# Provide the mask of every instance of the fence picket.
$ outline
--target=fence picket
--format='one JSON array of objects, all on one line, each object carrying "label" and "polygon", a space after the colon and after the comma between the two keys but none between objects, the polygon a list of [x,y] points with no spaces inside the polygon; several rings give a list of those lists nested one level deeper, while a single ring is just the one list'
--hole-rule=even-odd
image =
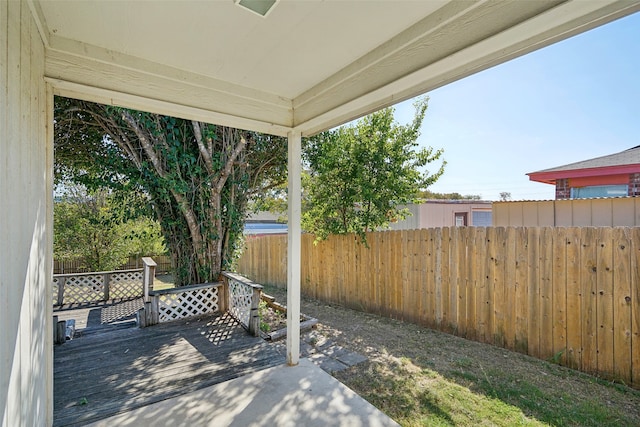
[{"label": "fence picket", "polygon": [[[597,250],[597,287],[596,302],[597,332],[597,341],[598,355],[597,370],[600,372],[611,372],[613,369],[613,351],[614,347],[613,324],[613,243],[612,229],[607,229],[602,228],[598,229],[599,236]],[[609,348],[609,351],[599,351],[605,348]]]},{"label": "fence picket", "polygon": [[[562,364],[588,372],[593,371],[640,387],[640,228],[499,228],[461,227],[455,228],[367,233],[368,247],[357,243],[355,236],[331,237],[315,246],[311,235],[304,235],[302,243],[302,290],[305,295],[394,318],[399,318],[546,359],[563,352]],[[280,236],[266,236],[247,241],[247,250],[238,263],[240,272],[257,282],[277,281],[283,287],[286,281],[286,241]]]},{"label": "fence picket", "polygon": [[567,340],[565,358],[567,366],[576,369],[582,369],[582,296],[580,268],[581,250],[581,234],[579,228],[572,228],[568,230],[566,242],[566,311],[567,315],[566,320],[566,334]]}]

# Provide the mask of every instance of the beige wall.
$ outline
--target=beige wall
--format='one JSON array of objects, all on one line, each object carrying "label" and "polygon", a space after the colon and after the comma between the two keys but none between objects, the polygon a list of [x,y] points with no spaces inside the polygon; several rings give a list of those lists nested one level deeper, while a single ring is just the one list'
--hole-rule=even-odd
[{"label": "beige wall", "polygon": [[491,204],[465,201],[460,202],[431,201],[419,204],[414,204],[407,206],[412,215],[403,220],[389,225],[391,230],[405,230],[444,227],[455,226],[455,213],[467,213],[467,225],[471,226],[474,225],[472,219],[473,215],[472,212],[477,211],[491,212]]},{"label": "beige wall", "polygon": [[493,202],[493,226],[500,226],[617,226],[640,226],[640,198],[624,197],[620,198],[586,199],[539,201],[505,202]]},{"label": "beige wall", "polygon": [[51,175],[52,148],[48,142],[46,111],[51,105],[43,77],[44,63],[44,47],[26,1],[14,1],[0,0],[0,253],[0,425],[5,427],[50,425],[52,421],[52,376],[51,301],[48,290],[51,271],[51,234],[52,226]]}]

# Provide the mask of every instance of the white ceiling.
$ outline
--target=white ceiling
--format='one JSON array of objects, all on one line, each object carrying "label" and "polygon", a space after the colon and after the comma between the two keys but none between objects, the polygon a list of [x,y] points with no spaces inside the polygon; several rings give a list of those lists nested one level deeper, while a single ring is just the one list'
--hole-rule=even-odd
[{"label": "white ceiling", "polygon": [[273,133],[283,134],[294,127],[308,135],[424,92],[509,59],[639,10],[640,0],[619,1],[601,0],[474,1],[422,0],[280,0],[265,19],[237,6],[232,0],[91,1],[28,0],[47,48],[46,74],[56,93]]}]

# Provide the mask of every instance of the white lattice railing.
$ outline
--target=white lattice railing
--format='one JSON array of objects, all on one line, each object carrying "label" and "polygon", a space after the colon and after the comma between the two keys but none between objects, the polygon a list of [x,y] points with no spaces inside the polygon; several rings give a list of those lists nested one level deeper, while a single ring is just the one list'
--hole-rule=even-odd
[{"label": "white lattice railing", "polygon": [[151,310],[157,318],[157,322],[165,322],[214,313],[220,311],[220,289],[224,285],[221,283],[212,283],[207,284],[181,287],[159,291],[150,292],[151,302]]},{"label": "white lattice railing", "polygon": [[187,286],[149,292],[149,301],[145,302],[144,307],[138,311],[138,323],[140,327],[144,327],[166,322],[203,315],[228,312],[255,336],[259,335],[259,316],[258,309],[262,291],[262,287],[239,275],[223,272],[223,282]]},{"label": "white lattice railing", "polygon": [[130,270],[69,274],[53,275],[52,300],[54,305],[90,303],[118,298],[124,299],[142,297],[144,292],[143,281],[143,269]]},{"label": "white lattice railing", "polygon": [[258,311],[261,294],[263,287],[239,275],[231,273],[224,272],[223,276],[227,285],[228,299],[228,311],[234,317],[251,333],[255,335],[259,335],[259,315]]}]

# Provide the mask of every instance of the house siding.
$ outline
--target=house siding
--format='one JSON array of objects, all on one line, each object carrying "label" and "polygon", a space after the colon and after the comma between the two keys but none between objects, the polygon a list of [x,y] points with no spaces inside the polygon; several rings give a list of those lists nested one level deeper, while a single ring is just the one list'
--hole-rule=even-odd
[{"label": "house siding", "polygon": [[52,362],[50,277],[52,272],[51,239],[52,221],[51,178],[53,149],[50,143],[47,115],[51,98],[44,81],[44,46],[27,2],[0,0],[0,113],[0,198],[2,205],[0,212],[0,341],[0,426],[40,426],[52,424]]}]

